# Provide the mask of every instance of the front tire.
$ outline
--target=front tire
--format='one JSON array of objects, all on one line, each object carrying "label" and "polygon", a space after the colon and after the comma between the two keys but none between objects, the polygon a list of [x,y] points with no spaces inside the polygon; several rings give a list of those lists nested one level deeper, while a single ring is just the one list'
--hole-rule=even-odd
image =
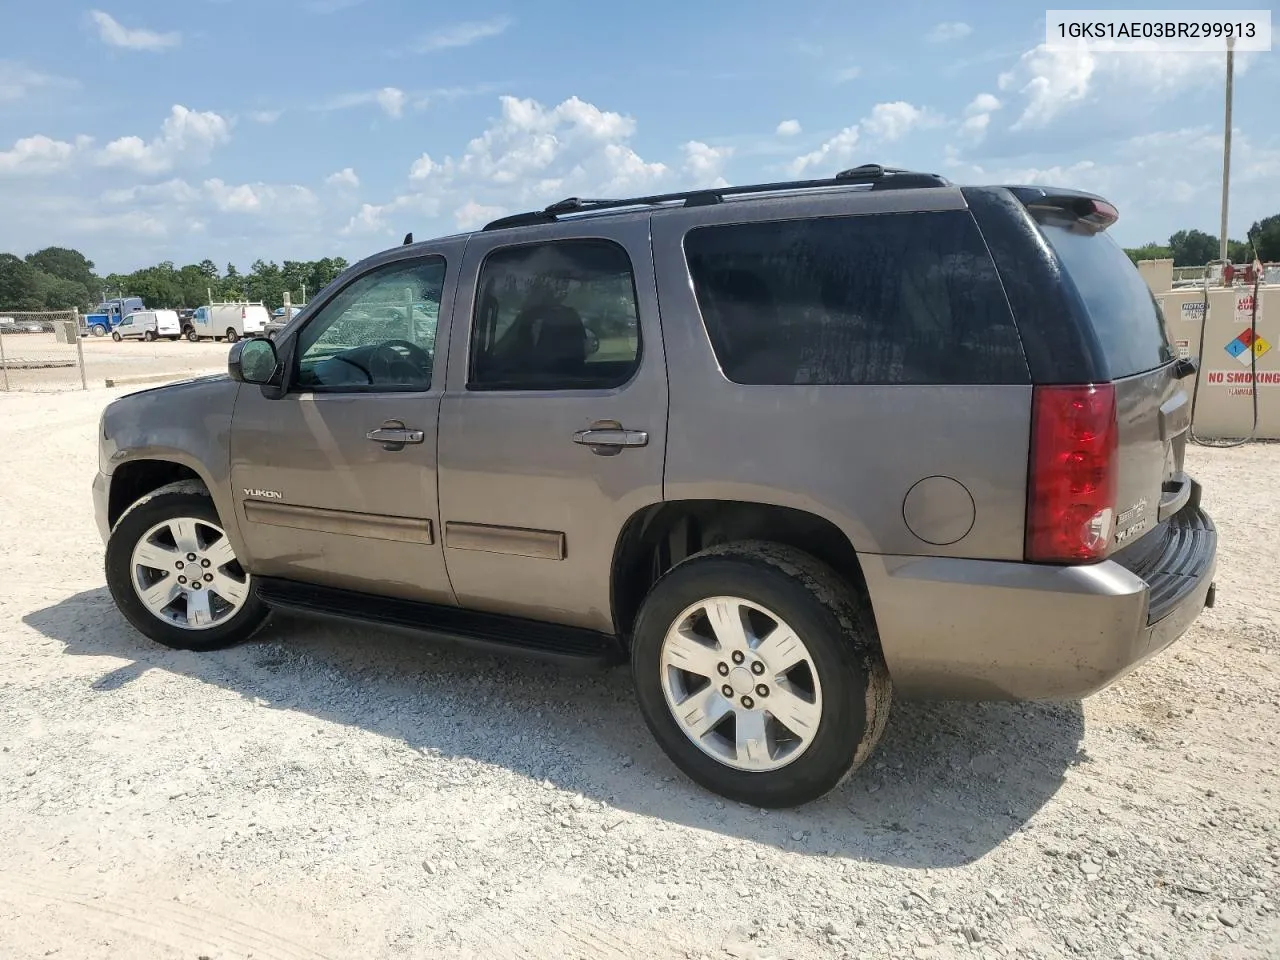
[{"label": "front tire", "polygon": [[866,760],[883,734],[891,699],[891,685],[867,602],[827,566],[799,550],[768,542],[743,541],[710,548],[673,567],[650,591],[637,618],[632,645],[632,667],[641,711],[651,732],[677,767],[698,784],[729,799],[761,807],[790,807],[813,801],[833,789]]},{"label": "front tire", "polygon": [[113,331],[111,335],[113,341],[117,342],[121,342],[123,338],[121,334],[117,331]]},{"label": "front tire", "polygon": [[248,640],[264,623],[270,611],[254,593],[250,577],[240,566],[211,499],[189,482],[163,488],[138,501],[118,520],[108,539],[105,564],[107,584],[119,609],[130,623],[147,637],[167,647],[199,651],[218,649]]}]

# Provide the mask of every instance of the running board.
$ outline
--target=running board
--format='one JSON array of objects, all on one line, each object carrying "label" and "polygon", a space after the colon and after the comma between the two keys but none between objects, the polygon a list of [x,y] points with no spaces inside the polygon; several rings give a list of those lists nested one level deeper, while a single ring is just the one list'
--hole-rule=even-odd
[{"label": "running board", "polygon": [[456,642],[498,654],[527,656],[580,665],[610,666],[626,661],[626,652],[617,637],[584,629],[409,600],[390,598],[324,586],[270,578],[254,578],[256,595],[271,608],[299,614],[345,620],[391,628]]}]

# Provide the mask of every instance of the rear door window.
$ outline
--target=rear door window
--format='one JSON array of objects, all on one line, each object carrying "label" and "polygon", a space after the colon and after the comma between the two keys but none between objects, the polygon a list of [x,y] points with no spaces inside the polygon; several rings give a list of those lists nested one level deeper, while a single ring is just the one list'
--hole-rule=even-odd
[{"label": "rear door window", "polygon": [[1123,250],[1108,234],[1085,232],[1066,225],[1042,223],[1041,228],[1083,301],[1112,378],[1116,379],[1152,370],[1174,360],[1174,355],[1159,306],[1140,273]]},{"label": "rear door window", "polygon": [[698,303],[721,369],[729,380],[744,384],[992,384],[1030,382],[1015,324],[994,266],[977,227],[968,211],[940,211],[714,225],[692,229],[685,238],[685,251]]}]

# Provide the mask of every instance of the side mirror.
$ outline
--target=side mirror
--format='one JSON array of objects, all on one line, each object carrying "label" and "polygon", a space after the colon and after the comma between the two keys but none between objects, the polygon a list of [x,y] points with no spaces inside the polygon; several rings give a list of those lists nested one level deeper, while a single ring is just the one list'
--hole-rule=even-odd
[{"label": "side mirror", "polygon": [[274,343],[267,339],[253,338],[238,341],[231,347],[228,358],[228,373],[232,379],[241,382],[259,385],[275,385],[280,379],[280,363]]}]

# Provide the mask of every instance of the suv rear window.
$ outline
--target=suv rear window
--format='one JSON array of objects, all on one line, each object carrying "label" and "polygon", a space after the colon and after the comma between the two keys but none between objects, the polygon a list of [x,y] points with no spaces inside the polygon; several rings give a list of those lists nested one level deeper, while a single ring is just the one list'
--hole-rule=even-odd
[{"label": "suv rear window", "polygon": [[1041,223],[1040,228],[1057,254],[1066,273],[1082,298],[1112,378],[1121,378],[1155,369],[1175,359],[1163,318],[1157,302],[1135,266],[1119,245],[1105,233],[1085,233],[1060,224]]},{"label": "suv rear window", "polygon": [[1029,375],[1014,321],[993,264],[974,221],[967,211],[938,211],[728,224],[693,228],[683,242],[695,292],[710,340],[725,377],[741,384],[979,384],[1028,383]]}]

